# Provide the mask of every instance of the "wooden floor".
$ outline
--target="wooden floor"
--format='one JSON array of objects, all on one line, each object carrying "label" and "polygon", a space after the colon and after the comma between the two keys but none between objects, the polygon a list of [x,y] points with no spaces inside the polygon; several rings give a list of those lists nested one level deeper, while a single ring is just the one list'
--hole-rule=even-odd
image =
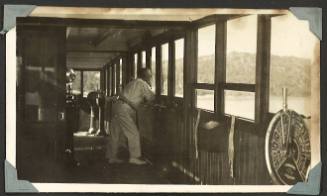
[{"label": "wooden floor", "polygon": [[66,182],[83,183],[95,183],[118,184],[169,184],[169,182],[162,173],[158,172],[151,164],[139,166],[126,163],[118,164],[108,164],[105,162],[99,162],[97,163],[77,166],[70,169],[67,169],[64,173],[62,180]]},{"label": "wooden floor", "polygon": [[[126,152],[126,150],[119,154],[121,159],[125,160],[125,162],[120,164],[107,164],[105,157],[105,150],[107,146],[108,139],[106,137],[92,136],[87,136],[86,132],[79,132],[74,134],[74,139],[75,159],[79,165],[65,170],[61,179],[66,182],[83,183],[102,183],[133,184],[166,184],[170,182],[165,178],[164,174],[150,164],[140,166],[127,163],[128,158]],[[91,146],[93,150],[88,150]]]}]

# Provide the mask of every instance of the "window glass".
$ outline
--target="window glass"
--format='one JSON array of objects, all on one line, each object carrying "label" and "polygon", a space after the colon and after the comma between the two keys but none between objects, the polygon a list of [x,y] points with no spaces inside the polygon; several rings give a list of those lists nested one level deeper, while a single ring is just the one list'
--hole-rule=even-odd
[{"label": "window glass", "polygon": [[184,39],[180,39],[175,41],[175,96],[178,97],[183,97],[183,78],[184,68],[183,70],[184,64]]},{"label": "window glass", "polygon": [[214,111],[214,91],[212,90],[196,89],[196,108],[204,109],[207,110]]},{"label": "window glass", "polygon": [[123,77],[122,75],[123,73],[122,66],[123,68],[122,59],[122,58],[120,58],[119,63],[120,73],[119,71],[120,75],[120,84],[119,82],[121,88],[122,85]]},{"label": "window glass", "polygon": [[109,66],[108,77],[107,75],[108,79],[108,83],[107,81],[108,89],[108,95],[111,95],[112,93],[111,94],[112,90],[112,68],[113,67]]},{"label": "window glass", "polygon": [[87,97],[88,93],[93,92],[91,91],[96,91],[100,89],[100,71],[83,71],[83,96],[86,97]]},{"label": "window glass", "polygon": [[162,57],[162,65],[161,82],[161,94],[163,95],[167,95],[168,93],[168,68],[169,50],[168,43],[161,45]]},{"label": "window glass", "polygon": [[215,41],[216,27],[215,25],[211,25],[206,27],[198,29],[198,63],[197,78],[197,82],[200,83],[214,83],[215,67]]},{"label": "window glass", "polygon": [[142,53],[142,68],[145,68],[146,66],[146,51],[142,51],[141,55]]},{"label": "window glass", "polygon": [[115,64],[114,63],[113,68],[112,70],[114,74],[113,75],[113,92],[116,96],[117,92],[117,64]]},{"label": "window glass", "polygon": [[252,15],[227,21],[227,43],[226,74],[226,83],[242,83],[255,84],[256,57],[257,39],[257,15]]},{"label": "window glass", "polygon": [[133,64],[134,68],[134,77],[137,78],[137,69],[138,59],[138,55],[136,52],[134,55],[134,66]]},{"label": "window glass", "polygon": [[156,79],[155,81],[156,77],[156,48],[154,47],[152,47],[151,52],[151,63],[152,79],[152,83],[151,85],[154,92],[155,92],[155,91],[156,83],[155,85]]},{"label": "window glass", "polygon": [[72,84],[72,93],[75,94],[81,94],[81,71],[74,71],[76,76],[76,77]]},{"label": "window glass", "polygon": [[116,65],[115,63],[116,69],[116,93],[119,93],[120,91],[121,78],[120,77],[120,66],[121,68],[120,63],[120,61],[118,61]]},{"label": "window glass", "polygon": [[299,20],[291,14],[284,15],[272,18],[271,41],[270,73],[270,86],[269,109],[270,112],[274,113],[282,109],[282,88],[285,87],[288,91],[288,108],[305,115],[310,115],[311,85],[311,67],[319,65],[319,62],[315,62],[315,54],[314,54],[316,47],[319,48],[319,41],[309,29],[309,25],[307,21]]},{"label": "window glass", "polygon": [[255,93],[253,92],[233,91],[234,90],[226,90],[224,91],[225,109],[225,113],[227,114],[254,120],[255,114]]}]

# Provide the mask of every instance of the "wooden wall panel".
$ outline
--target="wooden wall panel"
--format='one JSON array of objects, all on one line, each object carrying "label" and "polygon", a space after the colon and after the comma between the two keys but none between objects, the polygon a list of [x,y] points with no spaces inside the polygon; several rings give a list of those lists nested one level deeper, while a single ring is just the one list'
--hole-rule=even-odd
[{"label": "wooden wall panel", "polygon": [[[220,184],[218,185],[231,184],[249,185],[260,184],[270,184],[270,178],[266,168],[264,157],[264,135],[260,127],[258,127],[253,123],[237,119],[236,121],[234,141],[235,147],[234,172],[234,180],[230,176],[230,167],[228,161],[228,156],[227,152],[216,153],[212,152],[199,151],[198,158],[196,158],[195,153],[194,139],[192,131],[186,130],[182,120],[184,117],[179,112],[166,108],[168,109],[155,110],[153,114],[157,120],[146,123],[154,122],[156,125],[152,126],[153,130],[146,130],[153,133],[152,147],[157,149],[154,156],[158,164],[170,167],[171,171],[183,176],[178,178],[178,183],[191,184]],[[216,138],[218,142],[222,138]],[[174,174],[175,181],[177,174]]]}]

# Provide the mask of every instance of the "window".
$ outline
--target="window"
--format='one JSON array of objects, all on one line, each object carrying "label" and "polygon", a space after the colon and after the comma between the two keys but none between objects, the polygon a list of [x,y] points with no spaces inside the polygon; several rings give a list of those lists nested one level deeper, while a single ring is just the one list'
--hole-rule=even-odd
[{"label": "window", "polygon": [[99,90],[100,88],[100,71],[83,71],[83,96],[86,97],[90,92]]},{"label": "window", "polygon": [[146,51],[142,51],[141,56],[142,54],[142,59],[141,57],[142,61],[142,65],[141,63],[142,68],[145,68],[146,66]]},{"label": "window", "polygon": [[[198,29],[198,38],[197,71],[197,80],[196,84],[201,86],[196,87],[195,94],[195,106],[202,109],[206,110],[215,111],[215,97],[214,95],[216,91],[212,90],[215,82],[215,53],[216,31],[216,25],[211,25]],[[182,77],[178,80],[182,81]],[[181,47],[176,45],[176,48]],[[180,42],[179,45],[183,45]],[[176,67],[177,70],[177,64]],[[183,54],[178,54],[181,55]],[[177,77],[176,80],[177,82]]]},{"label": "window", "polygon": [[197,82],[200,83],[208,83],[213,84],[214,82],[215,70],[215,41],[216,27],[215,25],[211,25],[206,27],[198,29],[198,63]]},{"label": "window", "polygon": [[225,113],[227,114],[245,118],[248,119],[254,120],[255,116],[255,94],[254,92],[236,91],[230,90],[226,90],[224,91],[225,109]]},{"label": "window", "polygon": [[254,84],[255,82],[256,59],[257,37],[257,15],[247,16],[227,21],[227,44],[226,51],[227,55],[226,62],[226,83],[243,83]]},{"label": "window", "polygon": [[123,71],[122,67],[123,69],[122,58],[120,58],[119,63],[120,73],[119,71],[120,75],[120,81],[119,85],[120,83],[120,88],[122,88],[122,84],[123,78],[122,73],[123,75]]},{"label": "window", "polygon": [[161,45],[162,59],[161,58],[162,65],[161,82],[161,95],[168,95],[168,70],[169,50],[168,43]]},{"label": "window", "polygon": [[178,97],[183,97],[183,78],[184,68],[183,70],[184,64],[184,39],[180,39],[175,41],[175,96]]},{"label": "window", "polygon": [[138,63],[138,55],[136,52],[134,55],[134,66],[133,64],[134,68],[134,78],[137,78],[137,69],[138,65],[137,67]]},{"label": "window", "polygon": [[74,71],[76,75],[76,77],[72,84],[72,93],[75,94],[81,94],[81,71]]},{"label": "window", "polygon": [[227,21],[226,60],[226,82],[224,88],[224,110],[225,114],[252,120],[255,120],[255,87],[256,65],[257,37],[257,15],[250,15]]},{"label": "window", "polygon": [[108,88],[107,86],[108,91],[108,95],[112,95],[112,67],[110,66],[108,66],[108,77],[107,75],[108,79],[108,84],[107,82]]},{"label": "window", "polygon": [[121,66],[120,65],[120,61],[119,61],[115,64],[116,68],[116,93],[118,94],[120,91],[121,78],[120,77],[120,70]]},{"label": "window", "polygon": [[152,77],[152,81],[151,85],[154,92],[155,92],[156,88],[156,48],[154,47],[152,47],[151,52],[151,65]]},{"label": "window", "polygon": [[212,90],[196,89],[196,108],[204,109],[207,110],[214,111],[214,91]]},{"label": "window", "polygon": [[117,81],[116,68],[116,64],[113,64],[112,69],[112,94],[115,95],[116,95],[117,91],[116,87]]},{"label": "window", "polygon": [[291,14],[287,15],[272,17],[271,26],[271,45],[270,68],[270,85],[269,108],[269,112],[274,113],[282,109],[282,88],[285,87],[288,91],[288,108],[305,115],[310,116],[311,85],[311,68],[314,64],[314,55],[315,47],[319,47],[319,41],[309,29],[309,25],[307,21],[299,20]]}]

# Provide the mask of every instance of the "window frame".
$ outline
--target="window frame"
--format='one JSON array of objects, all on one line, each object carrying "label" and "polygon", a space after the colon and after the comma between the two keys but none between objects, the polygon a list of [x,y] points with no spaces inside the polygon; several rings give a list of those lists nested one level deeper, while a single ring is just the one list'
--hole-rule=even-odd
[{"label": "window frame", "polygon": [[[146,42],[142,42],[134,46],[129,52],[132,62],[134,62],[134,54],[138,53],[138,60],[141,55],[142,51],[146,51],[146,67],[151,69],[152,55],[155,55],[155,61],[156,65],[155,66],[156,72],[154,77],[155,81],[155,92],[157,99],[160,103],[167,103],[167,101],[174,101],[183,100],[183,98],[174,96],[175,80],[175,73],[171,72],[175,72],[174,63],[174,59],[170,56],[174,55],[171,48],[175,47],[171,44],[176,40],[180,39],[184,39],[184,68],[185,66],[185,38],[186,34],[185,30],[180,30],[176,31],[168,31],[164,34],[161,34],[157,36],[149,38]],[[168,43],[168,91],[167,95],[161,95],[161,75],[162,71],[161,54],[161,45],[167,43]],[[184,73],[183,84],[183,90],[184,94],[183,97],[185,96],[185,75]],[[141,62],[139,59],[137,66],[141,67]],[[155,54],[152,54],[152,50],[153,46],[155,49]],[[130,75],[133,75],[133,66],[131,66],[132,70]]]},{"label": "window frame", "polygon": [[[172,82],[173,80],[172,86],[173,84],[173,90],[172,95],[173,97],[178,99],[182,99],[184,98],[185,90],[185,68],[185,36],[177,38],[172,41],[173,45],[172,64],[172,68],[171,68],[173,73],[173,77]],[[183,40],[183,65],[182,63],[183,69],[183,78],[182,76],[183,84],[183,93],[181,97],[180,96],[176,96],[176,59],[176,41],[178,41],[179,40]]]},{"label": "window frame", "polygon": [[[164,42],[159,45],[160,49],[160,70],[159,75],[160,75],[159,79],[160,88],[159,95],[162,97],[170,97],[172,89],[170,87],[171,83],[170,79],[171,75],[170,71],[171,73],[171,41],[166,41],[168,42]],[[167,94],[163,94],[163,83],[162,76],[163,72],[162,55],[162,48],[166,43],[167,45],[168,53],[167,72]]]},{"label": "window frame", "polygon": [[196,89],[210,90],[214,90],[215,96],[214,100],[215,110],[213,111],[205,110],[208,112],[215,113],[219,120],[231,115],[225,113],[224,108],[225,108],[224,91],[226,90],[250,92],[253,92],[255,98],[254,119],[248,119],[237,115],[236,118],[252,122],[257,124],[266,120],[269,115],[268,109],[269,105],[269,79],[270,61],[270,51],[271,15],[257,15],[257,40],[255,72],[255,84],[239,83],[226,83],[226,61],[227,55],[226,51],[227,33],[227,21],[240,17],[247,16],[245,15],[238,15],[240,16],[235,16],[221,20],[215,20],[215,22],[205,22],[199,21],[194,30],[195,35],[193,38],[195,41],[196,58],[198,58],[197,51],[198,37],[198,29],[204,27],[214,24],[216,25],[215,48],[215,80],[214,84],[202,83],[197,82],[198,59],[194,63],[194,73],[193,77],[195,80],[193,81],[191,90],[192,92],[194,103],[194,108],[196,108],[196,100],[195,93]]},{"label": "window frame", "polygon": [[[196,107],[197,103],[197,98],[196,91],[199,90],[212,90],[214,94],[214,110],[200,109],[206,111],[206,112],[213,113],[217,114],[217,95],[216,90],[217,68],[217,62],[216,58],[217,54],[217,22],[210,22],[206,23],[200,23],[197,27],[196,25],[195,34],[196,39],[195,44],[196,55],[195,59],[196,58],[194,66],[194,82],[192,85],[192,90],[194,97],[194,108],[199,109]],[[198,62],[199,58],[198,53],[198,46],[199,42],[198,37],[198,33],[200,28],[204,28],[212,25],[216,26],[215,27],[215,52],[214,50],[215,57],[214,70],[215,68],[214,78],[214,82],[212,83],[208,83],[198,82]]]}]

